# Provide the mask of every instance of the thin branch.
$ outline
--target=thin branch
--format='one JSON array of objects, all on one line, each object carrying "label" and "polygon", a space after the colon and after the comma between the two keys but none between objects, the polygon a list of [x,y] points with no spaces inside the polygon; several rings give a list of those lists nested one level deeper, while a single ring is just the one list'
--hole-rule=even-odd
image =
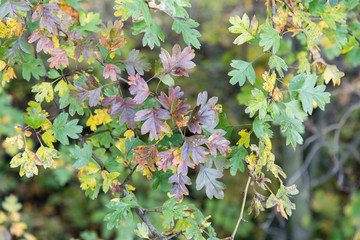
[{"label": "thin branch", "polygon": [[138,164],[132,169],[131,170],[131,171],[125,179],[121,185],[121,187],[125,187],[126,184],[129,180],[136,169],[138,165]]},{"label": "thin branch", "polygon": [[230,238],[230,239],[234,239],[239,225],[240,223],[243,219],[243,214],[245,207],[246,200],[247,196],[248,189],[251,181],[251,177],[249,175],[248,179],[245,189],[242,205],[240,213],[238,220],[236,224],[236,226]]},{"label": "thin branch", "polygon": [[147,212],[151,212],[162,213],[162,210],[160,209],[144,209],[142,210],[146,213]]},{"label": "thin branch", "polygon": [[[99,165],[102,170],[106,170],[109,172],[111,171],[107,170],[105,166],[103,161],[100,158],[100,157],[96,155],[94,151],[92,151],[92,157]],[[85,137],[81,134],[79,132],[78,137],[79,135],[79,139],[82,145],[86,142]]]}]

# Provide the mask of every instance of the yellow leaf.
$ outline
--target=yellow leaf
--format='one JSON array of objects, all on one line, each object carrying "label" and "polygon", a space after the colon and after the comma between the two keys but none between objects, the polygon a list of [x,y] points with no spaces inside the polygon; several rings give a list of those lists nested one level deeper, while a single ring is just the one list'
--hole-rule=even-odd
[{"label": "yellow leaf", "polygon": [[11,227],[10,228],[10,233],[15,236],[17,237],[21,237],[24,233],[24,232],[27,227],[27,225],[25,223],[21,222],[15,222],[17,223],[12,223]]},{"label": "yellow leaf", "polygon": [[126,184],[126,188],[130,191],[134,191],[136,188],[129,184]]},{"label": "yellow leaf", "polygon": [[97,120],[95,116],[93,115],[91,115],[88,120],[86,124],[86,126],[90,126],[91,131],[95,131],[97,128]]},{"label": "yellow leaf", "polygon": [[81,183],[80,187],[84,190],[86,190],[90,188],[91,188],[93,191],[97,184],[96,178],[94,176],[88,175],[83,175],[79,177],[79,179],[81,182]]},{"label": "yellow leaf", "polygon": [[91,162],[90,161],[88,165],[84,167],[86,172],[88,173],[86,174],[93,174],[99,171],[100,169],[101,168],[97,166],[93,163]]},{"label": "yellow leaf", "polygon": [[6,66],[7,65],[6,62],[5,62],[1,60],[0,61],[0,71],[2,71]]},{"label": "yellow leaf", "polygon": [[16,135],[18,136],[10,137],[11,138],[7,137],[5,140],[5,142],[10,143],[11,146],[14,146],[16,143],[18,149],[22,149],[24,147],[24,143],[23,139],[21,135]]},{"label": "yellow leaf", "polygon": [[40,103],[46,100],[46,102],[50,102],[53,100],[54,94],[52,86],[50,82],[43,82],[39,84],[37,84],[32,88],[32,92],[37,92],[37,94],[35,96],[35,100]]},{"label": "yellow leaf", "polygon": [[341,78],[344,76],[344,73],[338,70],[338,68],[334,65],[327,65],[327,66],[323,75],[325,82],[327,85],[330,81],[331,80],[333,81],[333,85],[340,85]]},{"label": "yellow leaf", "polygon": [[10,80],[16,78],[16,76],[13,68],[11,67],[9,67],[3,71],[2,78],[2,86],[4,87],[6,83],[10,82]]},{"label": "yellow leaf", "polygon": [[115,56],[115,52],[112,52],[112,54],[111,52],[109,56],[112,60]]},{"label": "yellow leaf", "polygon": [[124,5],[124,3],[128,2],[132,2],[132,0],[116,0],[115,3],[118,4],[113,7],[115,11],[114,14],[114,16],[119,17],[121,17],[122,22],[123,21],[127,20],[126,14],[128,13],[128,9]]},{"label": "yellow leaf", "polygon": [[47,129],[42,135],[42,139],[47,146],[51,148],[55,148],[54,147],[53,143],[56,142],[56,138],[54,137],[54,133],[52,129]]},{"label": "yellow leaf", "polygon": [[59,40],[55,35],[53,38],[52,36],[52,41],[54,44],[54,48],[59,48]]},{"label": "yellow leaf", "polygon": [[112,120],[111,116],[107,113],[107,109],[96,109],[95,111],[95,115],[91,115],[88,120],[86,124],[86,125],[91,127],[89,128],[93,131],[95,131],[96,130],[98,125],[104,125],[112,121]]},{"label": "yellow leaf", "polygon": [[143,176],[146,176],[148,180],[152,179],[152,175],[153,177],[152,173],[148,167],[149,166],[144,166],[143,169]]},{"label": "yellow leaf", "polygon": [[40,160],[42,162],[45,169],[49,167],[53,168],[57,167],[56,166],[54,159],[55,158],[59,158],[60,155],[58,151],[55,149],[42,146],[37,150],[36,155]]},{"label": "yellow leaf", "polygon": [[246,130],[244,129],[237,133],[241,136],[241,137],[239,141],[238,140],[237,145],[239,145],[240,146],[244,144],[245,147],[248,148],[250,144],[250,133],[246,131],[248,130]]},{"label": "yellow leaf", "polygon": [[271,92],[274,88],[275,83],[276,79],[276,74],[274,71],[270,76],[270,73],[266,71],[262,76],[264,80],[265,81],[263,85],[263,89],[267,91],[267,92]]},{"label": "yellow leaf", "polygon": [[65,95],[65,94],[69,89],[69,87],[67,83],[63,80],[62,80],[58,82],[54,89],[55,92],[58,92],[58,96],[61,97]]},{"label": "yellow leaf", "polygon": [[38,174],[38,169],[36,165],[42,165],[41,161],[39,159],[29,148],[25,148],[25,152],[19,153],[13,157],[10,163],[10,167],[13,168],[20,166],[20,170],[19,175],[22,176],[25,174],[28,178]]},{"label": "yellow leaf", "polygon": [[51,121],[48,119],[47,118],[41,126],[41,129],[44,131],[50,128],[52,125]]}]

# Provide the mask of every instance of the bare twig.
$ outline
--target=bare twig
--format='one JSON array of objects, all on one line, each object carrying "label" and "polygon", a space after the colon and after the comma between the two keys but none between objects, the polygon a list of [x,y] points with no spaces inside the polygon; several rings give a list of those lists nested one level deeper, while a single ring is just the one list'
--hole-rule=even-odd
[{"label": "bare twig", "polygon": [[245,207],[246,200],[247,196],[248,189],[251,181],[251,177],[249,175],[245,189],[243,200],[241,208],[240,214],[238,219],[234,230],[230,238],[232,240],[234,239],[239,225],[240,223],[243,219],[243,215]]}]

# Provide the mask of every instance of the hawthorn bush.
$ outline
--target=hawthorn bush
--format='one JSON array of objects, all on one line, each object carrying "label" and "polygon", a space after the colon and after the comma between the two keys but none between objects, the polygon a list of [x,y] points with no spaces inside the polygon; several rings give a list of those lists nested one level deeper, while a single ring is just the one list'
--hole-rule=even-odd
[{"label": "hawthorn bush", "polygon": [[[0,65],[3,92],[12,81],[21,84],[29,82],[34,99],[28,103],[23,119],[10,119],[16,124],[16,134],[8,130],[5,144],[12,145],[19,149],[10,162],[10,168],[19,168],[19,175],[29,178],[39,174],[39,168],[56,168],[58,159],[65,158],[70,154],[75,160],[72,165],[86,196],[93,200],[104,194],[110,195],[111,199],[105,206],[111,210],[104,218],[108,229],[119,228],[134,221],[136,214],[137,226],[135,232],[140,238],[155,239],[234,239],[240,223],[245,222],[244,213],[249,191],[251,195],[249,211],[256,215],[268,208],[273,208],[286,220],[297,207],[290,199],[299,192],[295,184],[286,184],[287,175],[275,160],[272,150],[274,132],[283,136],[285,143],[294,149],[303,142],[304,123],[317,107],[323,111],[331,96],[326,85],[339,86],[344,75],[337,66],[326,59],[359,50],[360,25],[357,15],[359,8],[358,1],[345,0],[313,1],[269,0],[264,2],[266,18],[261,21],[247,13],[230,17],[229,31],[234,34],[234,45],[250,44],[263,52],[250,61],[236,59],[231,61],[230,84],[248,89],[250,93],[244,111],[252,118],[251,127],[238,129],[238,139],[234,140],[234,126],[230,124],[216,96],[209,96],[208,91],[198,92],[196,102],[187,101],[188,94],[176,84],[183,77],[190,77],[195,66],[196,50],[201,48],[199,25],[187,12],[192,7],[188,0],[164,0],[158,1],[136,0],[116,0],[114,4],[115,21],[103,23],[98,13],[85,11],[79,1],[2,1],[0,11],[1,60]],[[226,171],[235,177],[244,171],[247,175],[243,189],[241,209],[231,236],[218,236],[209,219],[194,205],[185,200],[189,194],[188,186],[193,184],[198,191],[204,189],[208,198],[224,199],[225,184],[220,181]],[[136,196],[138,186],[133,186],[131,181],[135,174],[143,175],[143,181],[152,181],[154,190],[159,187],[168,199],[155,208],[146,208],[140,204]],[[5,199],[3,207],[9,214],[12,235],[29,239],[34,236],[24,232],[24,224],[17,218],[11,220],[11,213],[17,213],[21,208],[13,195]],[[157,54],[157,62],[150,62],[136,49],[125,50],[124,45],[135,36],[139,37],[147,54]],[[162,21],[169,21],[172,31],[182,37],[182,41],[169,48],[159,48],[167,38]],[[281,46],[296,45],[296,59],[288,59]],[[252,64],[264,58],[267,62],[263,72],[256,72]],[[158,215],[156,224],[148,218],[149,213]],[[196,178],[191,180],[189,171],[196,171]],[[133,36],[125,34],[130,28]],[[60,171],[59,176],[70,174]]]}]

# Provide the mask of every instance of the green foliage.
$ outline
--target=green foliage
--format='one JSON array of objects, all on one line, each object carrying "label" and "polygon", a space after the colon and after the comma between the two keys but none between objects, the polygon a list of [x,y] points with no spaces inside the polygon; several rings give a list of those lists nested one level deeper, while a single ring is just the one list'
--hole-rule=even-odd
[{"label": "green foliage", "polygon": [[78,120],[79,119],[74,119],[70,121],[68,121],[68,114],[66,113],[61,113],[54,121],[52,128],[53,129],[55,138],[65,145],[69,145],[69,141],[68,138],[77,139],[80,137],[76,134],[78,134],[82,132],[83,127],[78,125],[77,126]]}]

